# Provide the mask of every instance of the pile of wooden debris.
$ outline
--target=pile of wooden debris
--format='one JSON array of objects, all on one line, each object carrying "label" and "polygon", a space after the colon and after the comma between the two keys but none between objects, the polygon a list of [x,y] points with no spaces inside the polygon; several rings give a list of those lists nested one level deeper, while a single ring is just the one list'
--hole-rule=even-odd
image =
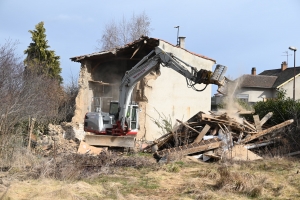
[{"label": "pile of wooden debris", "polygon": [[142,150],[146,152],[154,151],[154,156],[159,159],[178,155],[193,155],[197,154],[205,161],[211,159],[209,158],[220,159],[229,158],[237,160],[252,160],[261,159],[261,157],[249,150],[275,143],[281,137],[278,133],[280,129],[294,122],[292,119],[271,127],[267,127],[264,125],[270,117],[272,117],[273,113],[269,113],[260,120],[258,115],[253,115],[253,122],[248,121],[244,118],[238,117],[235,118],[229,117],[227,113],[215,113],[207,114],[200,112],[184,123],[178,120],[177,120],[180,124],[176,130],[164,135],[152,144]]}]

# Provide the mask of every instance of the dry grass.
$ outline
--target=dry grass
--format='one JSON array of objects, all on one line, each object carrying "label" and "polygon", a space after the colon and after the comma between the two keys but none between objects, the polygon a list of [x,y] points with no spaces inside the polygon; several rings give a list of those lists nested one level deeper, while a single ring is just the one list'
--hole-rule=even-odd
[{"label": "dry grass", "polygon": [[20,182],[16,182],[11,185],[7,193],[3,199],[26,199],[37,200],[41,199],[45,200],[62,199],[71,200],[78,199],[99,199],[104,198],[104,188],[100,185],[91,185],[85,182],[80,181],[71,183],[59,181],[51,179],[41,179],[37,180],[33,180]]},{"label": "dry grass", "polygon": [[[205,163],[184,158],[182,160],[165,164],[158,164],[153,161],[151,156],[143,155],[117,156],[112,154],[106,157],[107,160],[98,161],[99,157],[90,157],[84,158],[79,156],[71,157],[75,160],[56,161],[59,176],[53,176],[54,171],[50,172],[53,168],[52,163],[38,162],[29,155],[24,154],[20,161],[16,161],[16,164],[7,172],[0,173],[0,199],[6,200],[21,199],[249,199],[253,198],[258,199],[300,199],[300,161],[284,158],[276,158],[268,159],[252,162],[247,162]],[[29,166],[40,164],[40,166],[22,168],[21,164],[21,160]],[[91,168],[92,167],[83,168],[83,163],[90,165],[94,163],[100,166]],[[37,176],[32,176],[33,172],[37,173]],[[24,168],[30,173],[25,174]]]}]

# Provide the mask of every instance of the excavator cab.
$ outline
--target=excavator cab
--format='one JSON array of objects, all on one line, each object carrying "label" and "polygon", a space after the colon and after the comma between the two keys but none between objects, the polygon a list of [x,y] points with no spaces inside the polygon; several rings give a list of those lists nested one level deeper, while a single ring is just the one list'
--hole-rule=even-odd
[{"label": "excavator cab", "polygon": [[[138,113],[139,109],[137,104],[129,104],[128,107],[126,117],[126,123],[128,127],[129,130],[137,129],[138,127]],[[119,117],[119,103],[117,102],[110,102],[110,106],[109,113],[110,115],[115,117],[116,121]]]},{"label": "excavator cab", "polygon": [[130,130],[137,129],[138,129],[138,114],[139,110],[138,105],[137,105],[131,104],[133,105],[129,105],[128,113],[128,117],[127,118],[131,121],[129,122],[130,126],[129,128]]}]

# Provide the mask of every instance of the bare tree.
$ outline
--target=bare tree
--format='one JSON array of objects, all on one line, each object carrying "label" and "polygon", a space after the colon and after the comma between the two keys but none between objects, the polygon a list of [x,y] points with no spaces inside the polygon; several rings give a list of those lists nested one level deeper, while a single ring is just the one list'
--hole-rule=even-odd
[{"label": "bare tree", "polygon": [[102,46],[98,50],[109,50],[122,46],[139,38],[142,36],[148,36],[150,33],[152,29],[150,27],[150,19],[147,14],[144,12],[139,15],[135,15],[134,13],[129,21],[123,16],[122,20],[118,23],[117,23],[113,20],[108,24],[105,25],[105,28],[100,40],[98,40],[98,46]]},{"label": "bare tree", "polygon": [[137,39],[142,35],[148,36],[150,33],[150,19],[144,12],[140,15],[135,16],[134,13],[129,24],[129,26],[130,40],[132,41]]},{"label": "bare tree", "polygon": [[64,84],[64,89],[65,97],[62,105],[60,106],[59,111],[60,120],[63,121],[63,120],[69,122],[73,119],[72,118],[74,115],[76,104],[76,98],[79,90],[78,81],[78,77],[74,77],[73,74],[71,74],[70,79],[68,83]]},{"label": "bare tree", "polygon": [[[7,41],[4,45],[0,44],[0,129],[0,168],[3,166],[10,166],[14,161],[16,156],[25,154],[23,146],[31,135],[33,128],[42,130],[47,127],[49,123],[59,122],[67,118],[71,118],[74,110],[75,100],[78,88],[77,86],[77,82],[74,78],[68,87],[64,88],[60,85],[60,80],[47,76],[47,74],[32,73],[33,71],[28,72],[25,68],[23,63],[20,58],[16,55],[15,51],[17,43],[15,42]],[[40,68],[42,63],[33,61],[31,64],[35,69]],[[29,124],[30,118],[35,118],[37,122]]]},{"label": "bare tree", "polygon": [[1,100],[0,109],[0,136],[13,133],[16,127],[17,126],[28,120],[29,116],[36,118],[38,122],[46,122],[57,118],[58,110],[65,95],[58,81],[49,77],[42,75],[37,76],[36,74],[24,73],[24,66],[22,62],[15,52],[16,43],[8,41],[4,45],[0,45],[0,102]]}]

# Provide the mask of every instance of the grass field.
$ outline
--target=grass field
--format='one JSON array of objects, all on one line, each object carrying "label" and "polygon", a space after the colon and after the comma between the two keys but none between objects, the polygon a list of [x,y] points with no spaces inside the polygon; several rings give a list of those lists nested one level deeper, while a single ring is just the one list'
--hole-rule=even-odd
[{"label": "grass field", "polygon": [[152,160],[151,155],[137,155],[131,156],[123,156],[123,162],[128,158],[138,160],[146,160],[143,165],[128,166],[120,164],[102,166],[101,169],[90,169],[88,175],[70,178],[60,179],[48,177],[28,178],[25,172],[15,169],[11,169],[5,172],[0,172],[0,200],[12,200],[27,199],[34,200],[43,199],[47,200],[62,199],[78,200],[89,199],[193,199],[300,199],[300,175],[299,171],[300,163],[298,159],[284,158],[273,158],[249,162],[218,162],[204,163],[190,157],[186,157],[175,162],[163,164],[159,164]]}]

